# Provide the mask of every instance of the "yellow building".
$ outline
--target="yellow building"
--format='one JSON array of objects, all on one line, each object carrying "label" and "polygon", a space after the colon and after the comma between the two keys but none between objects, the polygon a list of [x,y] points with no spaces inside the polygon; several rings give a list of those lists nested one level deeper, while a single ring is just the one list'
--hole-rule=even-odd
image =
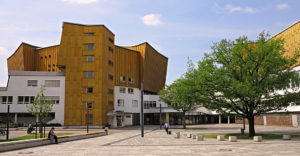
[{"label": "yellow building", "polygon": [[[21,44],[12,56],[7,59],[8,70],[33,71],[61,71],[65,72],[65,86],[65,125],[78,126],[86,124],[86,117],[89,116],[89,124],[97,126],[102,126],[108,124],[107,112],[114,110],[114,85],[137,88],[141,88],[141,82],[145,91],[155,93],[162,89],[165,83],[166,77],[168,58],[160,54],[150,45],[146,42],[136,46],[128,47],[122,47],[114,44],[115,36],[110,30],[103,25],[86,25],[64,22],[62,30],[61,41],[59,45],[41,48],[21,42]],[[87,115],[87,105],[91,108]]]}]

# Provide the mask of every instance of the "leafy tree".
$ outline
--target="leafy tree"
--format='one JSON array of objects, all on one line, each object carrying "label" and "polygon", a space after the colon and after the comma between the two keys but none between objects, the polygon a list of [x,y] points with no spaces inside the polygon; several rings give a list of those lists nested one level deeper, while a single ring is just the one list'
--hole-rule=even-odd
[{"label": "leafy tree", "polygon": [[164,89],[159,92],[159,98],[174,109],[182,113],[182,120],[183,128],[186,128],[185,117],[186,112],[187,112],[191,111],[195,109],[197,105],[195,101],[194,100],[196,99],[195,88],[194,80],[185,78],[188,74],[194,72],[194,65],[190,59],[188,59],[188,72],[179,79],[175,81],[170,85],[166,85]]},{"label": "leafy tree", "polygon": [[294,56],[287,57],[285,54],[283,39],[276,39],[268,40],[268,35],[261,33],[255,42],[251,41],[246,37],[240,37],[233,42],[228,40],[223,40],[219,43],[215,43],[212,47],[212,52],[206,55],[203,60],[198,62],[198,68],[189,78],[194,80],[197,87],[197,91],[199,96],[197,100],[205,107],[224,113],[234,112],[239,116],[248,119],[249,127],[249,137],[255,136],[254,117],[272,111],[280,110],[286,107],[291,103],[300,98],[300,93],[296,89],[299,85],[299,79],[291,68],[296,63],[300,53],[296,51]]},{"label": "leafy tree", "polygon": [[45,87],[42,85],[40,89],[40,90],[35,97],[35,98],[31,104],[26,105],[27,111],[29,112],[36,117],[38,117],[40,123],[39,132],[40,130],[40,135],[41,139],[43,137],[42,128],[43,123],[45,123],[45,121],[49,115],[50,111],[51,112],[53,105],[53,101],[48,100],[46,96],[44,96]]}]

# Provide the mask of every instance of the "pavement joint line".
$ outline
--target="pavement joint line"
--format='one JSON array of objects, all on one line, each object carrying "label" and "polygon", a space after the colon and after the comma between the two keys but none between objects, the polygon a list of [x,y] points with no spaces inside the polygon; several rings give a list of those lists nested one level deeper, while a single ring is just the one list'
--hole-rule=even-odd
[{"label": "pavement joint line", "polygon": [[[108,143],[101,145],[104,146],[111,146],[113,144],[121,142],[129,139],[134,138],[141,135],[142,134],[139,134],[129,137],[118,140]],[[145,134],[150,133],[156,130],[158,130],[158,128],[156,128],[151,130],[148,132],[143,133]]]}]

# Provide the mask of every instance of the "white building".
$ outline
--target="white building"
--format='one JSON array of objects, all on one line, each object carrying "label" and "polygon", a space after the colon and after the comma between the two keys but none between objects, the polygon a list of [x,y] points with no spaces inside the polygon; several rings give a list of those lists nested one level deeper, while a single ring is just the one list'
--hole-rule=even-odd
[{"label": "white building", "polygon": [[14,123],[31,123],[37,121],[27,110],[26,105],[30,105],[36,95],[40,90],[41,85],[45,85],[45,89],[44,94],[48,99],[53,101],[54,103],[51,114],[50,112],[51,118],[48,123],[58,123],[64,126],[64,110],[65,88],[65,74],[62,72],[47,72],[25,71],[10,71],[8,80],[7,87],[0,87],[0,116],[5,116],[7,112],[8,105],[10,105],[10,112],[14,117]]}]

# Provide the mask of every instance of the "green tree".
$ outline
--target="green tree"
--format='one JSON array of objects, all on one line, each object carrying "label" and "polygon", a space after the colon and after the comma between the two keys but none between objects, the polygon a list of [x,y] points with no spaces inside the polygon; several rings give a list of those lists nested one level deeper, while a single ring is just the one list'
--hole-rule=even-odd
[{"label": "green tree", "polygon": [[164,89],[159,92],[159,96],[160,100],[164,102],[170,106],[174,109],[182,113],[182,120],[183,128],[186,128],[186,124],[185,121],[186,117],[185,115],[186,113],[195,109],[197,105],[195,100],[196,98],[195,89],[195,84],[193,79],[187,79],[186,77],[189,73],[193,73],[195,69],[194,70],[194,65],[190,59],[188,59],[188,72],[180,78],[175,81],[170,85],[166,85]]},{"label": "green tree", "polygon": [[239,116],[247,119],[249,124],[249,137],[255,136],[254,117],[272,111],[280,110],[286,107],[291,103],[300,98],[300,93],[296,89],[299,85],[299,79],[291,68],[296,63],[299,56],[299,51],[296,51],[294,56],[288,56],[284,55],[285,51],[283,46],[284,44],[284,39],[276,39],[268,40],[268,35],[261,33],[255,42],[251,41],[246,37],[241,37],[235,40],[235,42],[224,40],[212,46],[212,52],[206,55],[203,60],[198,62],[198,69],[188,78],[195,79],[197,90],[199,96],[197,100],[205,107],[223,113],[235,112]]},{"label": "green tree", "polygon": [[27,111],[29,112],[36,117],[38,117],[40,124],[39,130],[40,132],[40,136],[42,139],[43,135],[42,130],[42,126],[45,122],[51,111],[53,106],[53,101],[50,100],[44,95],[45,87],[42,85],[40,89],[40,90],[35,97],[35,98],[31,104],[26,105]]}]

